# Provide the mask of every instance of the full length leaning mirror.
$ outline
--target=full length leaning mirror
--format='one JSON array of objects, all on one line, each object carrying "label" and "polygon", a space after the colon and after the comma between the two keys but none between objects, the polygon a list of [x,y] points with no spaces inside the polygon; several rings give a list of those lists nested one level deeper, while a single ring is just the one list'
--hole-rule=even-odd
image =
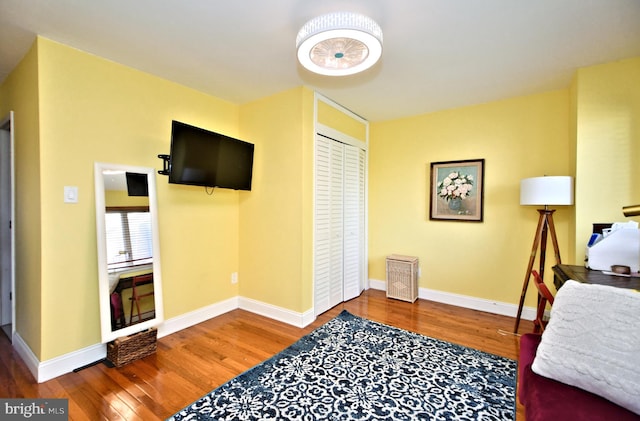
[{"label": "full length leaning mirror", "polygon": [[163,316],[155,173],[153,168],[140,167],[101,163],[95,163],[95,184],[99,293],[102,343],[106,343],[119,337],[133,334],[157,325],[163,320]]}]

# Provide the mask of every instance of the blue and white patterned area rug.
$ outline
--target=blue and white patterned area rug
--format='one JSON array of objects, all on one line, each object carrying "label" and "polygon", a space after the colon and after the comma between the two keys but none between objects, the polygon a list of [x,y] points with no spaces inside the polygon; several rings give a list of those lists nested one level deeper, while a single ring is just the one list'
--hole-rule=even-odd
[{"label": "blue and white patterned area rug", "polygon": [[358,317],[344,311],[340,315],[314,331],[277,355],[226,383],[174,415],[169,420],[439,420],[515,420],[516,361],[420,335]]}]

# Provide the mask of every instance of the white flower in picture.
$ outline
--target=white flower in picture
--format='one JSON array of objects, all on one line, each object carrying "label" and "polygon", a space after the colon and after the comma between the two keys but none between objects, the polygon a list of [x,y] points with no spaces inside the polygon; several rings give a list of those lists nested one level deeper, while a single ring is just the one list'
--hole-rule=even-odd
[{"label": "white flower in picture", "polygon": [[450,174],[437,184],[438,194],[439,196],[447,201],[456,198],[464,199],[472,193],[474,180],[472,175],[465,175],[458,172],[451,172]]}]

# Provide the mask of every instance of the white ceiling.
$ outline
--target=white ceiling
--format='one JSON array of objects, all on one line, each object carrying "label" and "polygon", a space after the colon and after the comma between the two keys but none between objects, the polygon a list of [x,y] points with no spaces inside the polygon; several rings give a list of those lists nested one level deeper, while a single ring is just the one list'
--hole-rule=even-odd
[{"label": "white ceiling", "polygon": [[[241,104],[301,85],[307,85],[371,121],[380,121],[567,87],[577,68],[640,55],[640,0],[269,0],[0,0],[0,80],[4,80],[30,47],[37,34],[90,53],[179,83],[234,103]],[[313,75],[296,64],[295,35],[305,22],[321,14],[342,10],[363,13],[377,21],[384,33],[383,59],[363,74],[338,78]]]}]

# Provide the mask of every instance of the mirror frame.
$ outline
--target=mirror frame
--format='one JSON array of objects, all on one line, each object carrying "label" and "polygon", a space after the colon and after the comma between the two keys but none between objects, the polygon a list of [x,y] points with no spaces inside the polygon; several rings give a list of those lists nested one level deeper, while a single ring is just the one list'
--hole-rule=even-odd
[{"label": "mirror frame", "polygon": [[[126,165],[95,162],[94,167],[96,214],[96,222],[99,292],[99,300],[102,344],[112,341],[119,337],[131,335],[158,325],[164,320],[164,316],[162,300],[162,291],[158,221],[157,195],[154,168],[131,166]],[[107,266],[107,255],[105,225],[105,217],[106,209],[103,170],[117,170],[138,173],[147,175],[149,207],[152,224],[152,238],[154,293],[155,318],[116,330],[111,329],[111,315],[108,271]]]}]

